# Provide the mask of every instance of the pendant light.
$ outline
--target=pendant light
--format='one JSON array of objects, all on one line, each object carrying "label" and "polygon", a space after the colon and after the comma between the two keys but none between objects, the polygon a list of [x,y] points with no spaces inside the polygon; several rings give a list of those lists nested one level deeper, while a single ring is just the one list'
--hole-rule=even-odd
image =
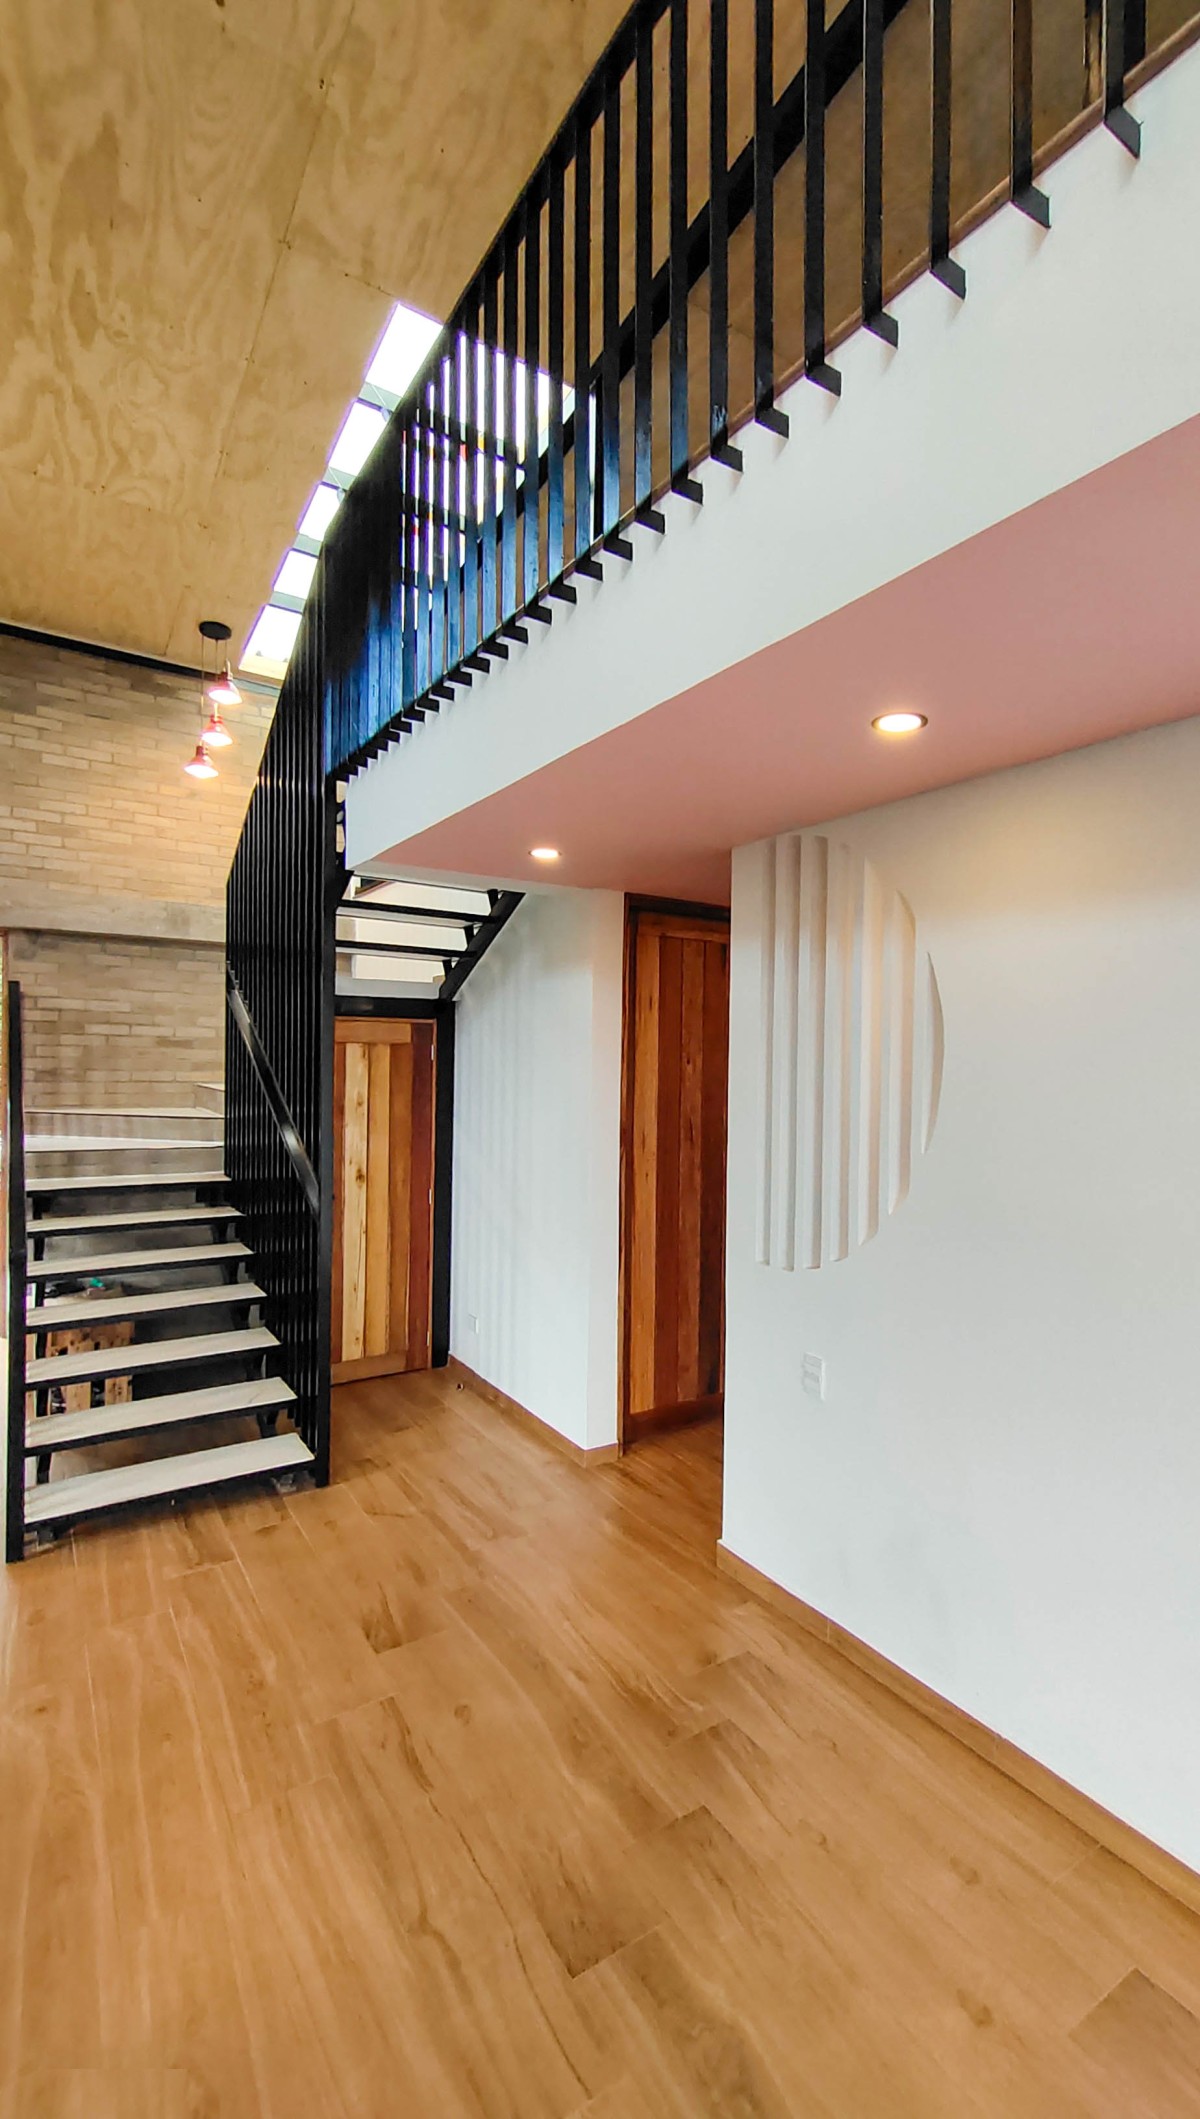
[{"label": "pendant light", "polygon": [[208,750],[230,747],[234,740],[221,717],[220,707],[214,705],[202,731],[201,740]]},{"label": "pendant light", "polygon": [[[230,661],[226,653],[221,667],[215,668],[213,676],[205,689],[209,702],[218,708],[236,706],[242,703],[242,695],[233,678]],[[203,638],[216,644],[215,662],[221,663],[220,648],[231,636],[231,629],[221,621],[208,620],[200,623],[199,630]]]},{"label": "pendant light", "polygon": [[204,738],[198,739],[194,755],[184,766],[184,771],[194,778],[204,780],[212,779],[218,776],[216,766],[212,763]]}]

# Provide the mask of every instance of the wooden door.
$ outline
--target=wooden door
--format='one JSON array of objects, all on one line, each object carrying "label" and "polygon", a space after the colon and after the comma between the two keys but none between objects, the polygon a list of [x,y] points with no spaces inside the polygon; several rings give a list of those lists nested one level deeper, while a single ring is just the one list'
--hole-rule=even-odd
[{"label": "wooden door", "polygon": [[335,1175],[332,1358],[333,1382],[429,1367],[431,1358],[431,1312],[435,1074],[435,1024],[386,1018],[338,1018],[335,1027]]},{"label": "wooden door", "polygon": [[626,958],[623,1160],[623,1338],[622,1436],[627,1443],[643,1428],[716,1412],[722,1405],[724,1349],[724,1260],[728,1015],[728,921],[630,909]]}]

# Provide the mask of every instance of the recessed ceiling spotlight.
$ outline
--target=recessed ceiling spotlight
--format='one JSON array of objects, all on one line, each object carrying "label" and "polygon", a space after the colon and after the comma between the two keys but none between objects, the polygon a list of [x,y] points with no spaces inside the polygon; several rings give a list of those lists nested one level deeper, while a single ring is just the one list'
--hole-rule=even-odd
[{"label": "recessed ceiling spotlight", "polygon": [[548,846],[536,846],[530,849],[531,858],[544,862],[556,862],[560,857],[559,849]]},{"label": "recessed ceiling spotlight", "polygon": [[927,716],[916,712],[903,710],[887,712],[873,718],[871,725],[878,732],[887,735],[902,735],[914,733],[927,725]]}]

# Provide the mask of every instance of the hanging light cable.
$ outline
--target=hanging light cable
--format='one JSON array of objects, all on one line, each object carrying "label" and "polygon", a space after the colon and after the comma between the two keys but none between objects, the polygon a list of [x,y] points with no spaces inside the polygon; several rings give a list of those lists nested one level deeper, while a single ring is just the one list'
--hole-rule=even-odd
[{"label": "hanging light cable", "polygon": [[[192,778],[206,780],[218,777],[218,770],[212,759],[211,750],[227,747],[234,741],[221,717],[220,704],[214,698],[213,687],[220,679],[209,680],[207,673],[207,645],[209,641],[219,644],[230,637],[230,629],[219,621],[202,621],[198,628],[201,638],[198,706],[200,729],[195,752],[183,768]],[[235,697],[240,699],[236,687],[232,687]],[[206,714],[206,702],[213,701]]]},{"label": "hanging light cable", "polygon": [[242,701],[242,695],[234,680],[228,655],[224,655],[222,667],[221,646],[231,638],[231,629],[221,621],[201,621],[199,629],[204,639],[214,642],[214,674],[206,689],[209,702],[219,708],[240,705]]}]

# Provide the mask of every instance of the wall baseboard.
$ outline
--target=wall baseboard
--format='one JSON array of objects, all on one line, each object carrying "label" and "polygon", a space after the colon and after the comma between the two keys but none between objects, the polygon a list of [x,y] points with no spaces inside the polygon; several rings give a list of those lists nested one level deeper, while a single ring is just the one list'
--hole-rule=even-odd
[{"label": "wall baseboard", "polygon": [[451,1355],[446,1365],[446,1372],[457,1384],[470,1389],[498,1411],[533,1429],[539,1437],[578,1464],[591,1467],[616,1460],[620,1453],[617,1442],[586,1448],[572,1441],[528,1409],[485,1380],[456,1357]]},{"label": "wall baseboard", "polygon": [[786,1589],[718,1541],[716,1559],[720,1570],[823,1642],[1036,1797],[1193,1912],[1200,1912],[1200,1875],[1065,1780]]}]

